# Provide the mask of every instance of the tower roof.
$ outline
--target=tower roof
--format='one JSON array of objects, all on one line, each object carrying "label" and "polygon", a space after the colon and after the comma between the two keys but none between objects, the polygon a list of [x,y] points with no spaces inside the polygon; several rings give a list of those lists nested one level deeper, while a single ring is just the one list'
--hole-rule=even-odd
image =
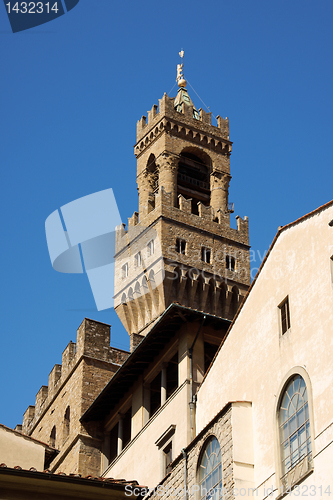
[{"label": "tower roof", "polygon": [[182,103],[183,103],[187,106],[193,106],[193,118],[200,120],[199,119],[199,114],[192,101],[188,93],[186,88],[182,87],[178,88],[178,92],[174,102],[174,106],[176,110],[177,111],[181,112],[182,110]]},{"label": "tower roof", "polygon": [[183,63],[184,51],[179,52],[182,62],[177,65],[177,76],[176,80],[178,84],[179,88],[177,95],[174,102],[174,106],[177,112],[183,112],[183,108],[182,104],[184,103],[185,106],[189,106],[193,107],[193,118],[200,120],[199,114],[192,101],[188,94],[186,87],[185,89],[187,83],[184,77],[183,72]]}]

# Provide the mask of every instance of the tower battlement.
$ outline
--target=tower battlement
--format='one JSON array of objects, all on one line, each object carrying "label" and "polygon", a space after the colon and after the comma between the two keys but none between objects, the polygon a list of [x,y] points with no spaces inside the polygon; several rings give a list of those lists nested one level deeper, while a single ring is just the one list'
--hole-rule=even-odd
[{"label": "tower battlement", "polygon": [[[218,115],[216,118],[217,121],[216,126],[212,124],[211,112],[206,112],[201,108],[199,108],[199,114],[198,118],[194,118],[193,113],[194,105],[186,105],[183,101],[177,110],[175,107],[175,98],[171,98],[165,93],[159,101],[159,106],[154,104],[151,109],[147,114],[149,119],[143,115],[137,123],[137,143],[136,154],[139,154],[146,142],[147,136],[150,131],[153,135],[148,140],[155,138],[164,127],[169,128],[175,128],[176,123],[168,122],[166,118],[170,118],[173,122],[187,122],[191,129],[195,128],[199,131],[208,133],[218,143],[220,139],[225,139],[229,141],[229,120]],[[198,142],[200,136],[195,138]],[[143,145],[140,143],[143,139]],[[151,130],[156,127],[154,131]]]},{"label": "tower battlement", "polygon": [[22,431],[26,434],[31,435],[39,421],[54,402],[69,378],[78,366],[80,360],[84,357],[103,362],[110,365],[114,365],[113,372],[128,358],[128,352],[115,348],[110,346],[110,325],[86,318],[82,322],[77,331],[77,343],[70,341],[62,354],[62,364],[56,364],[52,369],[49,375],[48,386],[42,385],[36,395],[35,404],[28,407],[23,417]]}]

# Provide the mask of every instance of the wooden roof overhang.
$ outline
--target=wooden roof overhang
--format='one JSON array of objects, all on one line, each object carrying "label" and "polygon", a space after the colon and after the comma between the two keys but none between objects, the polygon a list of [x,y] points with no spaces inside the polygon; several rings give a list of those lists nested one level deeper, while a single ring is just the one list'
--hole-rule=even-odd
[{"label": "wooden roof overhang", "polygon": [[226,331],[232,321],[226,319],[182,306],[176,303],[172,303],[165,311],[129,357],[117,371],[113,377],[82,416],[80,420],[83,422],[102,420],[107,416],[120,400],[130,389],[154,359],[164,347],[176,334],[182,325],[188,322],[200,321],[206,316],[204,326],[209,326],[217,330],[222,329]]}]

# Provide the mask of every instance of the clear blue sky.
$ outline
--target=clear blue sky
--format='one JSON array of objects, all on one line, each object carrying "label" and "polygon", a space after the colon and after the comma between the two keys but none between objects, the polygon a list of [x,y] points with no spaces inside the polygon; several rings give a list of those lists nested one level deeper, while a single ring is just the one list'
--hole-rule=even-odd
[{"label": "clear blue sky", "polygon": [[[62,275],[52,270],[45,240],[44,223],[48,215],[63,204],[112,186],[124,221],[137,209],[136,164],[133,152],[136,122],[166,92],[175,95],[176,66],[181,48],[185,50],[185,76],[214,115],[229,116],[232,142],[230,201],[235,202],[235,215],[249,216],[252,248],[262,254],[269,247],[278,227],[292,221],[333,198],[332,170],[333,4],[331,0],[226,0],[200,2],[192,0],[162,2],[144,1],[81,0],[71,12],[52,22],[25,32],[12,34],[4,5],[0,4],[1,82],[0,108],[1,224],[1,349],[0,369],[1,391],[0,422],[12,427],[22,422],[22,415],[29,404],[33,404],[40,386],[48,383],[48,375],[55,363],[60,363],[62,351],[70,340],[76,341],[76,330],[85,316],[112,324],[112,344],[127,349],[129,338],[112,310],[97,313],[86,275]],[[189,86],[189,93],[197,107],[204,106]]]}]

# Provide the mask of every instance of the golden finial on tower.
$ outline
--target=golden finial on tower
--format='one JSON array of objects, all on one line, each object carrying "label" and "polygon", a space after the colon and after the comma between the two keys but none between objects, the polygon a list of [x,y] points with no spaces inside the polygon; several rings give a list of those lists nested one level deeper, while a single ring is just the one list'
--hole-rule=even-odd
[{"label": "golden finial on tower", "polygon": [[180,88],[185,87],[187,82],[186,81],[184,78],[183,73],[183,61],[184,53],[183,48],[179,53],[179,54],[181,58],[181,64],[177,64],[177,76],[176,80],[178,83],[178,85]]}]

